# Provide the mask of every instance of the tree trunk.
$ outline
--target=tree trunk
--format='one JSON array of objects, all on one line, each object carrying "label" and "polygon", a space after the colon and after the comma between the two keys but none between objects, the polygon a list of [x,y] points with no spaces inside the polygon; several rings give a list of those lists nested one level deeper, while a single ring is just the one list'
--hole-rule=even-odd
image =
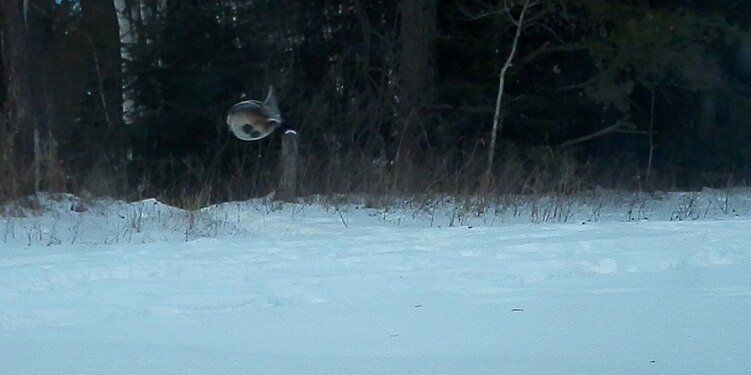
[{"label": "tree trunk", "polygon": [[130,87],[133,81],[129,76],[127,65],[132,59],[132,55],[130,49],[137,41],[137,33],[136,20],[139,14],[137,4],[133,4],[133,0],[113,0],[117,18],[119,34],[120,56],[121,86],[122,100],[121,112],[123,121],[126,125],[132,123],[135,118],[135,112],[136,104]]},{"label": "tree trunk", "polygon": [[157,26],[160,17],[167,11],[168,0],[110,0],[113,1],[119,31],[122,86],[122,104],[121,108],[123,122],[128,125],[134,121],[140,106],[136,99],[131,87],[134,81],[133,76],[128,70],[128,66],[133,60],[132,48],[137,45],[153,43],[159,35],[153,34],[159,30]]},{"label": "tree trunk", "polygon": [[505,88],[505,78],[509,68],[511,67],[517,51],[518,44],[524,25],[525,15],[531,3],[531,0],[524,0],[523,6],[518,19],[510,19],[516,26],[516,30],[512,44],[511,50],[508,55],[503,65],[499,74],[499,81],[492,128],[488,156],[488,162],[485,177],[485,181],[487,184],[492,173],[495,155],[495,149],[497,137],[502,121],[501,115],[502,99]]},{"label": "tree trunk", "polygon": [[29,61],[27,47],[27,26],[24,8],[22,0],[0,0],[0,10],[2,30],[2,50],[4,79],[6,90],[5,101],[3,105],[6,120],[4,133],[6,137],[3,141],[3,158],[8,165],[18,167],[29,164],[33,154],[33,145],[32,136],[34,125]]},{"label": "tree trunk", "polygon": [[22,127],[30,123],[29,112],[30,86],[28,68],[28,58],[26,48],[26,23],[24,22],[22,1],[16,0],[1,0],[0,9],[2,32],[2,40],[4,79],[6,90],[6,100],[4,106],[10,126],[15,129],[14,134]]},{"label": "tree trunk", "polygon": [[[33,190],[38,192],[42,187],[49,188],[48,180],[41,178],[41,168],[46,168],[45,173],[50,172],[48,164],[57,160],[57,156],[47,152],[43,156],[41,150],[56,150],[48,145],[56,143],[52,136],[56,118],[56,100],[57,88],[55,83],[57,60],[53,28],[55,19],[54,2],[43,0],[0,0],[4,78],[6,85],[6,97],[4,108],[7,120],[4,143],[3,158],[13,164],[13,180],[22,179],[16,193],[27,193]],[[29,176],[30,166],[39,173]]]},{"label": "tree trunk", "polygon": [[85,32],[90,43],[91,55],[90,62],[94,65],[97,76],[98,96],[102,107],[104,120],[111,132],[115,125],[114,120],[122,117],[122,110],[121,106],[122,96],[121,67],[120,31],[114,1],[90,0],[80,0],[83,15]]},{"label": "tree trunk", "polygon": [[299,148],[299,139],[298,135],[295,131],[289,130],[282,135],[282,149],[280,165],[281,176],[277,198],[283,201],[291,201],[295,199],[297,195],[297,180]]},{"label": "tree trunk", "polygon": [[399,10],[401,18],[399,42],[400,46],[399,91],[399,118],[401,122],[398,146],[395,159],[397,168],[403,172],[404,162],[412,159],[417,148],[417,142],[420,125],[424,123],[428,113],[427,108],[433,102],[435,81],[434,42],[437,33],[436,28],[437,9],[436,0],[401,0]]}]

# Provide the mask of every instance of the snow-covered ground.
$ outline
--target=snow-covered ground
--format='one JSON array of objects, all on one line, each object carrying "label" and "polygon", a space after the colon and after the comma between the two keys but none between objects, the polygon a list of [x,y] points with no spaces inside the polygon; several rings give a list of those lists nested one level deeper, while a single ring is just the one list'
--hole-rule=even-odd
[{"label": "snow-covered ground", "polygon": [[189,213],[150,200],[133,203],[113,201],[84,202],[72,196],[42,197],[35,211],[20,203],[5,205],[0,214],[0,374],[613,374],[751,374],[751,191],[707,191],[699,193],[668,193],[649,197],[607,192],[567,199],[507,199],[494,203],[478,202],[472,210],[453,200],[424,200],[391,208],[368,208],[364,205],[279,204],[261,201],[229,203]]}]

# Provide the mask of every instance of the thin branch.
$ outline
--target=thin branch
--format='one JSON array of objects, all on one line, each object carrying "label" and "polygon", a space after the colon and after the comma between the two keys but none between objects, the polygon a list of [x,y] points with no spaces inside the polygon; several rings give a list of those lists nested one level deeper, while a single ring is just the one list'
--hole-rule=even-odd
[{"label": "thin branch", "polygon": [[613,125],[599,130],[587,135],[580,137],[564,142],[557,147],[561,148],[565,148],[581,143],[585,142],[597,137],[602,136],[615,131],[624,126],[625,124],[619,121]]},{"label": "thin branch", "polygon": [[501,7],[500,4],[493,6],[486,3],[479,1],[475,1],[481,7],[487,9],[486,11],[482,11],[478,12],[470,10],[466,8],[461,4],[457,4],[458,11],[463,15],[465,20],[474,21],[486,18],[491,18],[503,14],[505,7]]},{"label": "thin branch", "polygon": [[588,49],[580,44],[565,45],[555,46],[550,46],[550,42],[546,41],[540,46],[536,49],[526,54],[518,60],[524,63],[528,63],[532,61],[542,55],[557,52],[575,52],[580,51]]},{"label": "thin branch", "polygon": [[614,132],[622,134],[637,135],[654,135],[659,133],[657,131],[641,130],[620,129],[618,129],[614,131]]},{"label": "thin branch", "polygon": [[489,11],[485,12],[477,13],[473,15],[467,15],[465,20],[474,21],[486,18],[490,18],[503,14],[501,10],[492,10],[494,11]]},{"label": "thin branch", "polygon": [[[481,1],[474,2],[487,10],[481,11],[470,11],[460,4],[457,4],[459,12],[464,15],[464,19],[470,21],[474,21],[487,18],[491,18],[504,15],[509,19],[514,26],[519,26],[519,21],[511,12],[513,5],[509,4],[509,0],[500,1],[495,6]],[[526,8],[530,8],[538,4],[539,0],[527,0],[525,3]],[[526,21],[536,20],[543,17],[547,12],[542,12],[530,18]]]},{"label": "thin branch", "polygon": [[558,92],[568,91],[578,89],[582,89],[588,86],[594,82],[594,78],[582,83],[574,84],[557,88],[555,91]]}]

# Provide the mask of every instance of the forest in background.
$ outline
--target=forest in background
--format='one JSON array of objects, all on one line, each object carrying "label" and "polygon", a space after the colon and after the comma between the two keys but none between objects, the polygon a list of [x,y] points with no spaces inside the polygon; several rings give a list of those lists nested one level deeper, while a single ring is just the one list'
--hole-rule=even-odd
[{"label": "forest in background", "polygon": [[263,99],[273,84],[286,123],[300,133],[300,194],[570,194],[597,187],[642,190],[745,186],[751,176],[751,3],[743,0],[692,1],[688,0],[246,0],[0,0],[2,79],[0,83],[0,201],[43,191],[135,199],[156,196],[182,206],[262,196],[276,189],[281,134],[251,143],[232,138],[224,121],[227,108],[242,99]]}]

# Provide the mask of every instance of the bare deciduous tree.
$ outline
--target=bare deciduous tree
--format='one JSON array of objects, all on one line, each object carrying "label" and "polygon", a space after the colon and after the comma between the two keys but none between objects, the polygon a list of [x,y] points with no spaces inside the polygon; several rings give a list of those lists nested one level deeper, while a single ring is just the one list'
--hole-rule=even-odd
[{"label": "bare deciduous tree", "polygon": [[500,70],[497,94],[489,147],[487,168],[485,173],[486,179],[490,176],[492,172],[495,153],[495,147],[498,133],[502,126],[501,112],[502,100],[504,92],[505,80],[508,70],[512,65],[517,52],[518,44],[525,26],[525,16],[530,7],[536,5],[536,1],[532,0],[523,0],[522,6],[518,16],[515,17],[511,14],[513,7],[510,3],[506,2],[503,12],[510,20],[515,25],[516,29],[510,50],[505,61]]}]

